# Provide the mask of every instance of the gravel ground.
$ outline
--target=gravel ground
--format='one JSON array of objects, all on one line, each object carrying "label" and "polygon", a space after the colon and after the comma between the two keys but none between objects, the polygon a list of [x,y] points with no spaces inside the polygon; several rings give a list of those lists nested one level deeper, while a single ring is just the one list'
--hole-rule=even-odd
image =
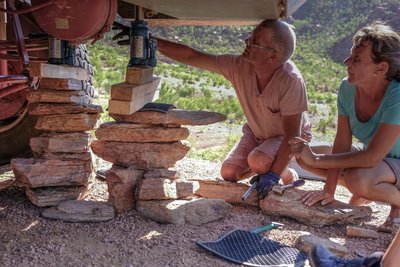
[{"label": "gravel ground", "polygon": [[[289,218],[270,217],[263,215],[258,208],[234,206],[226,218],[200,226],[185,225],[181,226],[162,224],[143,218],[134,211],[119,215],[110,221],[99,223],[70,223],[46,219],[40,216],[41,209],[35,206],[29,202],[22,189],[17,187],[12,187],[0,192],[0,260],[1,266],[184,266],[237,266],[216,257],[204,251],[195,245],[196,240],[214,240],[228,232],[235,229],[253,229],[261,226],[264,220],[278,221],[285,224],[284,230],[274,229],[263,234],[267,237],[291,246],[302,231],[310,232],[321,237],[325,237],[344,245],[353,253],[352,257],[359,255],[364,255],[377,251],[384,251],[391,241],[393,234],[381,233],[379,239],[353,238],[345,237],[345,226],[332,226],[321,228],[308,227]],[[183,177],[197,176],[210,177],[218,176],[219,164],[189,159],[185,159],[177,163],[177,168]],[[389,211],[388,205],[372,203],[370,205],[374,211],[372,218],[364,224],[375,227],[383,222]],[[106,183],[97,179],[93,192],[87,199],[106,202],[108,196]],[[350,196],[349,192],[340,187],[337,195],[339,200],[347,201]],[[309,189],[322,187],[322,182],[307,181],[306,185]],[[3,173],[3,177],[11,174]]]}]

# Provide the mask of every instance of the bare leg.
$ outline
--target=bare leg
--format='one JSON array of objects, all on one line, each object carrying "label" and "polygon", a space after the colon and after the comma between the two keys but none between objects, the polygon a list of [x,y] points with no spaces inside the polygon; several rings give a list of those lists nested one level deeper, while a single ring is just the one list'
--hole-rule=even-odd
[{"label": "bare leg", "polygon": [[400,191],[394,184],[396,179],[392,170],[386,163],[382,161],[379,164],[372,168],[355,168],[350,170],[345,177],[346,184],[349,190],[353,193],[352,204],[358,204],[363,200],[358,200],[355,198],[363,198],[368,200],[385,202],[391,205],[391,210],[387,220],[380,228],[383,231],[388,230],[393,223],[393,219],[400,217]]},{"label": "bare leg", "polygon": [[399,265],[400,259],[400,232],[398,231],[395,237],[392,241],[389,247],[386,251],[383,257],[382,262],[382,266],[387,267],[395,267]]},{"label": "bare leg", "polygon": [[245,169],[233,164],[227,163],[223,163],[221,167],[221,169],[220,173],[224,180],[232,182],[235,182],[246,179],[254,174],[249,168]]}]

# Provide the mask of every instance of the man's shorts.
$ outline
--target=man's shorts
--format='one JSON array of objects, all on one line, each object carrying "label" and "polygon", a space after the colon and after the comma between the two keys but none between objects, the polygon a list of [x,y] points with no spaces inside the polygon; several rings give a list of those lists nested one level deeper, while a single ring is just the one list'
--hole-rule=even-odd
[{"label": "man's shorts", "polygon": [[[260,140],[255,137],[250,127],[246,123],[242,128],[243,135],[239,141],[232,149],[225,160],[224,163],[232,164],[246,170],[250,169],[249,168],[247,157],[254,150],[262,152],[266,155],[272,160],[274,160],[276,156],[284,136],[272,137],[265,140]],[[302,138],[310,141],[311,135],[311,127],[303,130]]]},{"label": "man's shorts", "polygon": [[[385,157],[383,160],[391,169],[393,172],[396,180],[395,185],[396,187],[400,189],[400,159],[395,158]],[[360,151],[365,149],[365,147],[361,144],[355,144],[357,145],[352,145],[351,151]],[[350,169],[351,168],[346,168],[348,169],[343,169],[340,175],[344,176]]]}]

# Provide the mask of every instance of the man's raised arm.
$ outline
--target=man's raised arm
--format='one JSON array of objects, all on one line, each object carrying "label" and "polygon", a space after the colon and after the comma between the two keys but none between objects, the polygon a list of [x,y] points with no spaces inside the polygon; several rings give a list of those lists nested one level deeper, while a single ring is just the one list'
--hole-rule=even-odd
[{"label": "man's raised arm", "polygon": [[168,57],[181,63],[189,65],[203,69],[213,72],[220,73],[217,68],[215,61],[215,55],[208,54],[194,49],[188,46],[170,41],[163,39],[155,37],[157,41],[157,45],[158,49],[162,54]]}]

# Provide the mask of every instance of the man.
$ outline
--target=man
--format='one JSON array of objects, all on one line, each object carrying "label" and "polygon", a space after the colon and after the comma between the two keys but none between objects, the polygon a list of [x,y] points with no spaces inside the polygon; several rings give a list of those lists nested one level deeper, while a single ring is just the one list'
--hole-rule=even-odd
[{"label": "man", "polygon": [[292,26],[280,20],[265,20],[258,25],[246,41],[246,47],[241,55],[213,55],[201,52],[184,45],[157,38],[159,51],[166,56],[179,62],[221,74],[232,83],[248,123],[243,126],[243,136],[236,146],[232,150],[222,165],[221,174],[225,180],[235,182],[257,174],[258,184],[256,189],[262,198],[272,186],[277,184],[282,175],[283,184],[292,183],[294,174],[287,168],[289,161],[290,148],[287,141],[292,137],[301,135],[305,139],[310,139],[310,126],[306,119],[304,111],[307,111],[307,98],[304,80],[295,65],[289,60],[295,49],[296,38]]}]

